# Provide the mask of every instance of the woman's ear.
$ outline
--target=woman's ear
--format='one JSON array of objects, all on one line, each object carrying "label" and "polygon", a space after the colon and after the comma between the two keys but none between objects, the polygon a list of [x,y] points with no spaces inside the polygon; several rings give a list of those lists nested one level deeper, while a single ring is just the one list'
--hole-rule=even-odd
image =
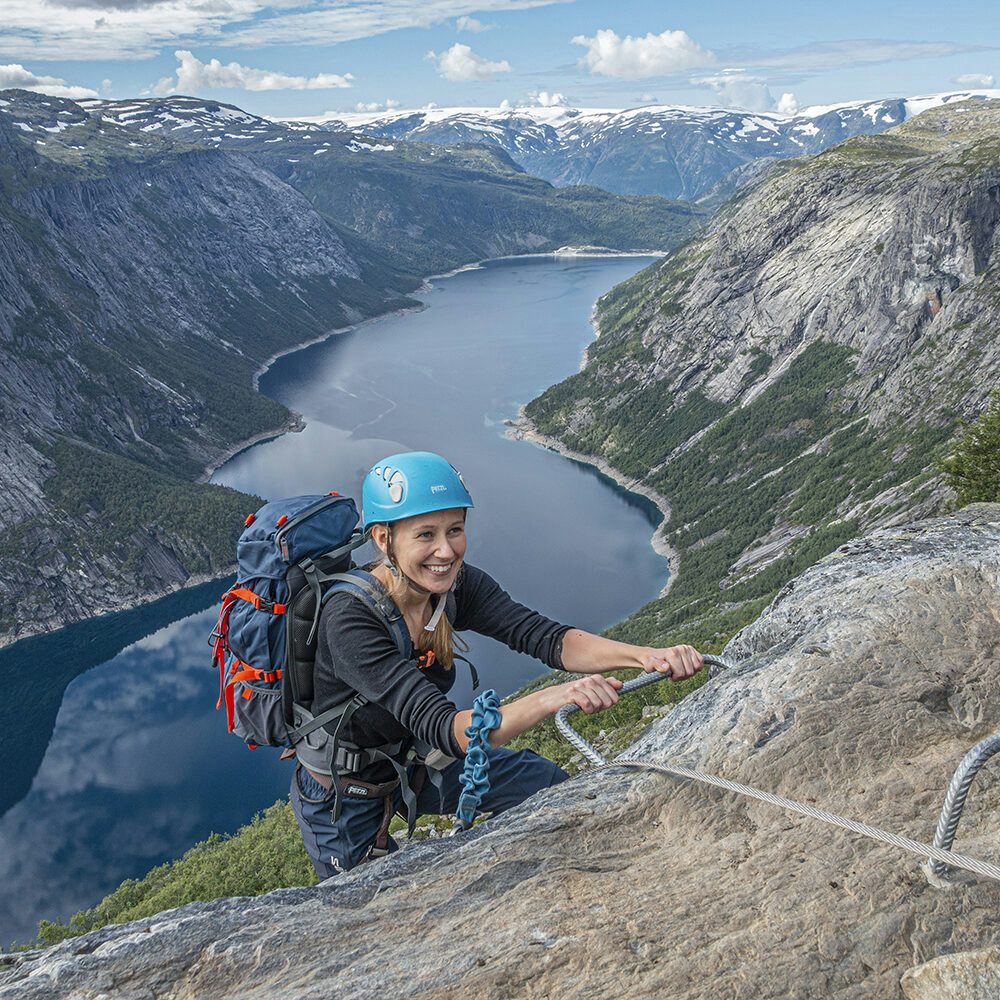
[{"label": "woman's ear", "polygon": [[371,538],[375,544],[383,554],[387,554],[388,534],[388,530],[386,526],[382,524],[377,524],[372,526],[371,533]]}]

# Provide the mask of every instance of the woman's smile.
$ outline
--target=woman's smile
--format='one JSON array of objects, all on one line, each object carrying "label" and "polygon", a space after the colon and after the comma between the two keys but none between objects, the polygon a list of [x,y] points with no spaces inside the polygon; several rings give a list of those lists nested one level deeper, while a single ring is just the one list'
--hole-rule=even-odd
[{"label": "woman's smile", "polygon": [[466,551],[465,510],[450,509],[416,516],[402,521],[393,526],[392,537],[393,557],[402,573],[421,588],[434,593],[443,593],[453,585]]}]

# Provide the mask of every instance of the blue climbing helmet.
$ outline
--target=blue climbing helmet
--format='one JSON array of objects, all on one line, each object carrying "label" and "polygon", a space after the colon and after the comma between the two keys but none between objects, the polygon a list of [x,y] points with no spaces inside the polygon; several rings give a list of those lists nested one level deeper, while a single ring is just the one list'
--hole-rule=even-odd
[{"label": "blue climbing helmet", "polygon": [[412,516],[450,509],[475,507],[472,498],[459,472],[442,456],[428,452],[409,452],[389,456],[374,466],[364,480],[362,495],[362,516],[365,529],[376,523],[393,523]]}]

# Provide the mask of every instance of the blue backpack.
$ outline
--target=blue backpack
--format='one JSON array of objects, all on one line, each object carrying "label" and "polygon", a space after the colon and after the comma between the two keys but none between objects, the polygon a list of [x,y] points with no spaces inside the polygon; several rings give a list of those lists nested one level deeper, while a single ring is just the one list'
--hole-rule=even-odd
[{"label": "blue backpack", "polygon": [[311,705],[317,629],[324,595],[334,586],[355,590],[366,585],[365,572],[351,569],[351,552],[365,541],[358,527],[359,514],[353,500],[333,492],[324,496],[309,495],[271,501],[249,516],[237,545],[238,579],[224,595],[218,621],[209,639],[220,678],[218,709],[225,705],[229,731],[237,734],[252,748],[262,745],[290,748],[296,744],[294,704]]},{"label": "blue backpack", "polygon": [[[359,747],[340,736],[354,712],[368,702],[358,691],[344,701],[313,716],[314,674],[318,627],[324,602],[335,592],[347,591],[367,605],[381,620],[404,659],[413,656],[410,635],[400,610],[371,574],[352,566],[351,553],[367,540],[358,527],[359,516],[354,500],[334,492],[323,496],[307,495],[269,502],[247,518],[237,546],[238,579],[224,595],[218,621],[208,640],[219,672],[218,710],[225,704],[228,729],[241,737],[252,750],[259,746],[280,747],[318,774],[329,774],[335,795],[334,816],[339,815],[344,791],[340,780],[376,761],[387,761],[397,773],[411,828],[416,820],[416,793],[409,783],[405,766],[420,755],[411,738],[374,747]],[[456,597],[449,591],[444,611],[454,621]],[[360,783],[348,786],[346,794],[369,795]],[[468,660],[474,689],[480,684],[474,667]]]}]

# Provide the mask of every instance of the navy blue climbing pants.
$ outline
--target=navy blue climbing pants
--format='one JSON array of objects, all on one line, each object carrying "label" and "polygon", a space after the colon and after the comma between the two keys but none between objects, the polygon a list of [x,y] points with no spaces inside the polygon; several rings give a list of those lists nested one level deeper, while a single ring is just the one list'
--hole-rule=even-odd
[{"label": "navy blue climbing pants", "polygon": [[[291,803],[302,833],[307,852],[318,876],[323,879],[352,868],[364,860],[377,835],[383,816],[383,801],[344,797],[339,820],[333,821],[333,792],[322,787],[304,767],[296,767],[291,784]],[[481,804],[482,811],[498,814],[520,803],[537,791],[562,782],[569,776],[554,763],[530,751],[511,751],[501,747],[489,750],[489,773],[490,787]],[[441,791],[427,780],[417,799],[417,815],[455,813],[461,789],[460,778],[464,764],[460,759],[441,771]],[[391,853],[399,848],[391,836],[387,845]],[[403,804],[398,788],[395,792],[397,809]]]}]

